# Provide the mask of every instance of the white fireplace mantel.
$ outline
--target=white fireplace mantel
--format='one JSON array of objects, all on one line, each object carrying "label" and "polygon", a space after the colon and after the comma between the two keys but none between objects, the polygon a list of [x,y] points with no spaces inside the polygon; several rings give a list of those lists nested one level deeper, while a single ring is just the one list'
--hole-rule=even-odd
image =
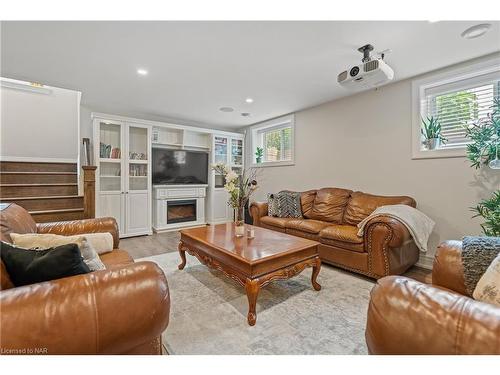
[{"label": "white fireplace mantel", "polygon": [[[205,201],[207,185],[200,184],[194,185],[153,185],[153,228],[156,232],[160,231],[173,230],[181,228],[204,225],[206,224],[205,211]],[[184,200],[194,200],[196,203],[196,220],[177,223],[169,223],[167,219],[168,202],[175,201],[182,201]]]}]

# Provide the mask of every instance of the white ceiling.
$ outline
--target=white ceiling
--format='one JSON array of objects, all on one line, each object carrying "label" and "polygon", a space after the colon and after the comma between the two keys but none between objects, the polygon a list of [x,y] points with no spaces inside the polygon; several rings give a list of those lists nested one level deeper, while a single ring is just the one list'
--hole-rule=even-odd
[{"label": "white ceiling", "polygon": [[[336,81],[337,74],[351,65],[359,63],[361,54],[355,50],[366,43],[372,43],[378,51],[392,49],[386,60],[395,72],[395,81],[500,50],[500,22],[495,21],[491,30],[483,37],[469,40],[461,38],[460,33],[479,21],[460,21],[431,23],[424,21],[340,21],[318,22],[307,21],[283,22],[183,22],[157,21],[151,22],[1,22],[1,76],[43,83],[49,85],[82,91],[82,104],[96,111],[150,119],[177,118],[222,128],[236,128],[326,102],[352,93],[339,86]],[[136,75],[137,68],[146,68],[150,73],[144,77]],[[223,113],[218,110],[224,106],[235,107],[234,113]],[[244,103],[247,96],[255,99],[253,104]],[[251,117],[241,117],[240,112],[251,112]]]}]

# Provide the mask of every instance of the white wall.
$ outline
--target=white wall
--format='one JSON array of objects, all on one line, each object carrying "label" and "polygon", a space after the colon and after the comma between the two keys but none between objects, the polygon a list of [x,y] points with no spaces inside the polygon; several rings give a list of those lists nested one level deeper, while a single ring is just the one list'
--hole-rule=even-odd
[{"label": "white wall", "polygon": [[[500,173],[486,168],[478,172],[470,167],[465,158],[427,159],[411,160],[411,135],[412,115],[411,80],[405,80],[373,90],[317,106],[296,113],[295,120],[296,153],[294,166],[272,167],[262,168],[259,180],[261,187],[255,199],[264,200],[268,192],[275,192],[284,189],[303,191],[308,189],[326,187],[342,187],[382,195],[408,195],[415,198],[419,209],[436,221],[436,226],[430,240],[428,257],[432,257],[439,242],[449,239],[459,239],[464,235],[481,233],[480,220],[470,218],[474,214],[468,209],[481,199],[489,196],[494,189],[500,188]],[[247,163],[253,151],[248,147]]]},{"label": "white wall", "polygon": [[0,155],[3,160],[20,160],[28,158],[44,159],[58,161],[77,161],[78,157],[80,93],[76,91],[50,87],[50,94],[45,94],[16,89],[0,87],[1,101],[1,129],[0,136],[1,140]]}]

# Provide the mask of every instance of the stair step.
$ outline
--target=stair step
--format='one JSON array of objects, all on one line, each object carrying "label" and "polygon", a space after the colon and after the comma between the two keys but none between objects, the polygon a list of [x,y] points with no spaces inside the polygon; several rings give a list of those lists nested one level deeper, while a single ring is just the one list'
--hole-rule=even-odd
[{"label": "stair step", "polygon": [[33,211],[29,211],[35,221],[39,223],[48,222],[58,221],[77,220],[84,218],[84,210],[85,209],[81,208],[76,209],[63,209],[49,210]]},{"label": "stair step", "polygon": [[34,172],[38,171],[43,172],[77,172],[77,163],[62,163],[40,162],[18,162],[0,161],[0,170],[3,172]]},{"label": "stair step", "polygon": [[63,196],[54,196],[32,197],[22,197],[10,198],[4,199],[0,198],[0,203],[14,203],[24,208],[29,211],[34,211],[52,209],[66,209],[83,208],[83,196],[73,195],[65,195]]},{"label": "stair step", "polygon": [[75,183],[46,183],[42,184],[0,184],[0,198],[5,200],[6,199],[21,197],[57,196],[78,195],[78,185]]},{"label": "stair step", "polygon": [[77,183],[77,172],[8,172],[0,171],[0,184],[16,184],[39,183],[37,184],[46,183]]}]

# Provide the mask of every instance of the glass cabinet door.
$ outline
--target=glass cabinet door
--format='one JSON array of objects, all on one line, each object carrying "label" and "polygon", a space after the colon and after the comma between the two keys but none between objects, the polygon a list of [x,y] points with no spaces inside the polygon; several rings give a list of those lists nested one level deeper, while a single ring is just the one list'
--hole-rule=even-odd
[{"label": "glass cabinet door", "polygon": [[215,145],[214,150],[214,162],[217,163],[222,163],[227,164],[228,146],[228,138],[224,137],[220,137],[216,136],[214,140]]},{"label": "glass cabinet door", "polygon": [[234,165],[242,165],[243,163],[243,140],[239,139],[232,139],[231,142],[231,164]]},{"label": "glass cabinet door", "polygon": [[99,171],[100,191],[122,191],[121,166],[122,151],[121,147],[122,135],[122,127],[120,124],[116,124],[101,121],[99,124],[100,141],[99,148]]},{"label": "glass cabinet door", "polygon": [[[224,137],[214,136],[214,161],[216,164],[219,163],[228,164],[228,138]],[[215,173],[215,187],[218,188],[224,187],[225,183],[225,179],[224,179],[223,175],[219,174],[220,173]]]},{"label": "glass cabinet door", "polygon": [[138,190],[139,191],[148,189],[148,128],[140,127],[130,125],[128,133],[128,151],[129,149],[128,158],[128,186],[130,191]]}]

